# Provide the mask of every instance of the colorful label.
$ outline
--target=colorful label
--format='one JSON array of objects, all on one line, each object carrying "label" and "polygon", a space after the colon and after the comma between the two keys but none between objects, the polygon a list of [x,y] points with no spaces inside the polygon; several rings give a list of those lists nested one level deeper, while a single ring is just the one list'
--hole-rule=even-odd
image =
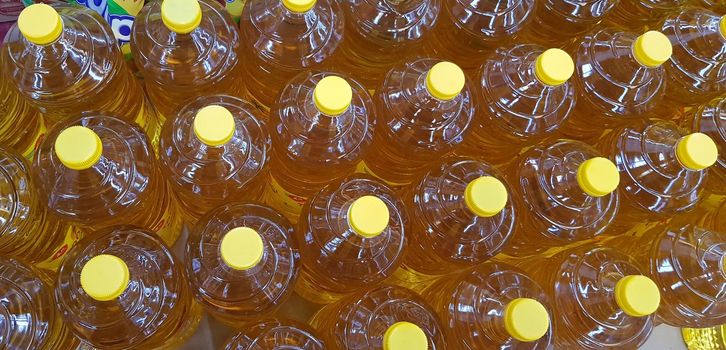
[{"label": "colorful label", "polygon": [[225,7],[227,11],[236,23],[239,23],[240,19],[246,0],[226,0]]},{"label": "colorful label", "polygon": [[144,0],[74,0],[80,5],[93,10],[102,16],[109,24],[120,46],[130,42],[132,29],[135,18],[142,8],[144,4]]},{"label": "colorful label", "polygon": [[408,183],[400,183],[388,181],[382,178],[376,174],[366,165],[364,161],[360,161],[356,167],[356,173],[360,173],[369,175],[378,179],[382,181],[388,185],[393,187],[397,187],[406,186],[410,184]]},{"label": "colorful label", "polygon": [[43,139],[47,131],[47,129],[43,118],[40,118],[40,123],[38,132],[36,134],[32,144],[25,150],[22,152],[23,156],[27,159],[32,160],[34,155]]},{"label": "colorful label", "polygon": [[299,196],[289,192],[282,187],[274,177],[270,176],[270,180],[268,189],[269,194],[267,197],[273,202],[281,204],[284,208],[295,213],[299,213],[307,200],[307,197]]},{"label": "colorful label", "polygon": [[67,229],[63,243],[59,246],[49,258],[35,265],[39,268],[54,271],[58,269],[65,256],[72,247],[74,245],[82,238],[84,234],[83,230],[77,227],[70,225]]}]

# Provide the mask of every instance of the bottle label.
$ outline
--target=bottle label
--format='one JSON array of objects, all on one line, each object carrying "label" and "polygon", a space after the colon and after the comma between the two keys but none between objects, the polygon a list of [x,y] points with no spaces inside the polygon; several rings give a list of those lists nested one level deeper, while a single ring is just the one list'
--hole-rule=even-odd
[{"label": "bottle label", "polygon": [[33,141],[28,147],[27,149],[22,152],[23,156],[27,159],[33,160],[32,159],[35,153],[43,139],[47,131],[45,123],[42,117],[40,119],[40,123],[38,132],[37,132]]},{"label": "bottle label", "polygon": [[269,195],[265,197],[269,198],[273,202],[280,204],[287,210],[292,212],[299,213],[307,200],[307,198],[302,196],[296,195],[285,190],[278,182],[274,177],[270,176],[270,180],[268,190]]},{"label": "bottle label", "polygon": [[82,238],[84,233],[82,229],[72,225],[68,225],[64,239],[64,240],[61,244],[48,259],[45,260],[35,265],[39,268],[54,271],[58,269],[65,256],[72,247],[74,245]]},{"label": "bottle label", "polygon": [[77,4],[84,6],[100,14],[109,24],[120,46],[130,42],[133,24],[136,17],[144,5],[144,0],[96,0],[92,1],[86,0],[74,0]]},{"label": "bottle label", "polygon": [[356,173],[366,174],[376,178],[382,181],[386,184],[393,187],[400,187],[409,185],[409,183],[400,183],[389,181],[386,180],[374,173],[367,165],[364,161],[360,161],[356,167]]},{"label": "bottle label", "polygon": [[239,24],[240,18],[243,11],[246,0],[226,0],[225,8],[230,15],[237,24]]}]

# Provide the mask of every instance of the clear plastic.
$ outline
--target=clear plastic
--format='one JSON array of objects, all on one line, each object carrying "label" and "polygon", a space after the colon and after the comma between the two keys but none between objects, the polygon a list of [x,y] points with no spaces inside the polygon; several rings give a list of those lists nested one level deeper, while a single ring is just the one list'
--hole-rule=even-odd
[{"label": "clear plastic", "polygon": [[200,25],[188,34],[181,34],[171,31],[163,22],[161,16],[161,1],[154,1],[145,6],[133,22],[131,49],[135,63],[143,77],[150,98],[159,112],[161,125],[168,118],[175,115],[177,110],[191,99],[197,96],[222,94],[242,97],[244,93],[240,52],[240,36],[236,25],[220,3],[210,0],[199,0],[202,16]]},{"label": "clear plastic", "polygon": [[726,195],[726,98],[717,98],[705,104],[691,113],[687,114],[688,119],[685,122],[685,126],[695,132],[701,132],[711,137],[717,145],[719,157],[715,165],[709,168],[706,183],[706,187],[710,192],[721,195]]},{"label": "clear plastic", "polygon": [[246,77],[245,82],[249,99],[261,109],[267,111],[272,107],[283,88],[289,85],[288,81],[302,71],[329,65],[328,59],[336,50],[342,39],[344,23],[340,2],[336,0],[317,0],[312,9],[303,13],[296,13],[288,10],[283,4],[283,0],[260,0],[247,2],[240,20],[240,29]]},{"label": "clear plastic", "polygon": [[422,294],[425,300],[429,300],[440,318],[448,341],[448,349],[455,350],[486,349],[522,349],[543,350],[552,348],[554,341],[554,331],[551,324],[546,334],[540,339],[530,342],[522,342],[510,336],[505,327],[504,313],[507,305],[516,298],[531,298],[543,304],[552,319],[560,316],[552,313],[550,298],[543,288],[523,271],[516,267],[505,263],[495,262],[488,262],[478,266],[472,270],[441,279],[426,289]]},{"label": "clear plastic", "polygon": [[[320,304],[327,304],[364,287],[369,287],[380,283],[394,272],[401,263],[406,242],[408,220],[403,203],[394,191],[376,180],[363,176],[351,176],[338,183],[327,185],[308,201],[303,209],[298,228],[301,245],[302,269],[296,288],[297,294],[310,301]],[[348,216],[351,204],[356,200],[367,195],[373,195],[382,200],[388,208],[390,217],[388,225],[383,232],[374,237],[366,238],[355,233],[350,225]]]},{"label": "clear plastic", "polygon": [[577,103],[568,122],[563,127],[561,132],[568,137],[579,139],[589,139],[599,136],[604,129],[620,126],[634,119],[647,117],[663,100],[666,72],[664,67],[651,68],[641,65],[633,55],[633,46],[637,37],[635,33],[622,32],[612,28],[606,28],[584,37],[576,48],[575,61],[575,73],[573,77],[575,88],[578,92]]},{"label": "clear plastic", "polygon": [[[297,242],[292,225],[280,214],[265,206],[249,203],[232,203],[216,208],[204,216],[191,231],[186,245],[185,264],[191,290],[204,308],[218,319],[235,328],[273,314],[281,304],[285,302],[291,294],[300,268],[300,258]],[[235,270],[224,263],[221,254],[221,243],[224,236],[234,228],[245,227],[253,229],[259,234],[263,241],[264,251],[261,261],[255,266],[247,270]]]},{"label": "clear plastic", "polygon": [[[184,105],[175,117],[169,120],[162,128],[159,147],[159,156],[164,177],[170,182],[182,207],[186,222],[192,223],[209,210],[230,200],[260,200],[267,180],[268,166],[271,149],[271,140],[265,124],[261,119],[255,108],[249,103],[231,96],[219,95],[203,95]],[[200,141],[194,131],[194,120],[199,110],[210,105],[222,106],[232,113],[235,123],[235,131],[231,140],[220,146],[209,146]]]},{"label": "clear plastic", "polygon": [[447,348],[441,323],[433,308],[420,296],[412,291],[402,287],[385,286],[364,290],[323,308],[314,315],[310,322],[313,327],[322,331],[323,340],[333,349],[362,350],[383,350],[383,337],[388,328],[398,322],[410,322],[421,328],[427,337],[429,350],[439,350]]},{"label": "clear plastic", "polygon": [[511,0],[483,1],[461,0],[444,0],[439,22],[424,44],[424,51],[434,57],[445,59],[454,62],[466,70],[475,70],[482,64],[485,56],[500,47],[508,44],[515,40],[520,31],[529,23],[536,1],[532,0]]},{"label": "clear plastic", "polygon": [[[168,244],[173,244],[181,232],[182,220],[174,195],[163,176],[148,138],[140,128],[113,117],[100,115],[91,115],[61,122],[50,130],[40,146],[33,165],[33,177],[39,188],[39,197],[52,212],[77,225],[92,230],[120,223],[141,227],[157,233]],[[85,126],[95,132],[102,139],[103,152],[98,162],[87,170],[73,170],[62,164],[54,150],[55,140],[64,129],[75,125]]]},{"label": "clear plastic", "polygon": [[[185,281],[183,266],[164,243],[153,233],[129,226],[116,226],[100,230],[86,237],[71,250],[59,269],[55,291],[55,298],[66,324],[78,338],[96,348],[107,349],[175,349],[194,334],[202,316],[202,308],[194,301]],[[89,260],[100,254],[111,254],[123,260],[129,269],[129,283],[121,295],[111,301],[97,301],[85,293],[80,282],[81,269]]]},{"label": "clear plastic", "polygon": [[[295,223],[307,198],[313,195],[328,182],[338,180],[353,173],[356,167],[372,143],[376,124],[374,105],[367,91],[356,81],[336,73],[316,71],[307,71],[294,78],[283,90],[279,102],[270,114],[270,127],[272,139],[271,178],[265,199],[273,207],[284,214]],[[333,75],[342,77],[351,85],[353,95],[350,107],[344,112],[336,116],[327,115],[319,111],[314,102],[313,94],[316,84],[325,77]]]},{"label": "clear plastic", "polygon": [[432,67],[441,61],[435,59],[423,58],[407,62],[396,66],[388,73],[382,87],[377,93],[378,126],[371,149],[366,155],[362,166],[366,172],[395,186],[407,185],[421,172],[462,143],[469,129],[475,114],[476,97],[471,84],[467,81],[459,95],[448,101],[434,98],[426,86],[427,74]]},{"label": "clear plastic", "polygon": [[425,38],[429,35],[437,22],[442,0],[356,0],[354,1],[340,1],[345,15],[345,38],[334,58],[332,64],[360,80],[369,90],[378,89],[387,72],[402,59],[410,59],[418,54]]},{"label": "clear plastic", "polygon": [[663,17],[670,13],[688,4],[689,0],[619,0],[619,3],[607,18],[608,24],[629,30],[636,31],[642,31],[646,29],[656,27]]},{"label": "clear plastic", "polygon": [[700,7],[714,11],[720,14],[726,13],[726,3],[720,0],[690,0],[689,4],[695,6]]},{"label": "clear plastic", "polygon": [[262,321],[235,335],[227,341],[223,348],[225,350],[271,350],[288,349],[311,350],[325,350],[326,346],[309,326],[289,320],[271,319],[267,319]]},{"label": "clear plastic", "polygon": [[[22,154],[25,158],[32,159],[36,147],[40,138],[45,134],[45,123],[41,114],[16,91],[16,87],[10,84],[7,77],[3,72],[4,66],[0,62],[0,113],[3,117],[0,121],[0,144],[4,147],[8,147],[14,149]],[[4,59],[0,54],[0,61]]]},{"label": "clear plastic", "polygon": [[0,299],[2,299],[2,308],[0,312],[0,343],[4,349],[19,350],[41,350],[74,349],[78,346],[78,341],[63,322],[60,314],[56,309],[53,297],[53,282],[51,277],[21,261],[2,257],[0,261]]},{"label": "clear plastic", "polygon": [[588,159],[602,156],[596,149],[580,141],[560,140],[553,143],[543,143],[530,150],[515,161],[506,173],[514,189],[513,197],[520,199],[517,203],[521,206],[518,211],[529,215],[521,215],[517,231],[505,249],[506,254],[518,256],[531,255],[553,247],[564,246],[570,243],[587,240],[603,234],[618,215],[621,201],[617,190],[600,197],[592,196],[584,192],[578,183],[577,176],[580,165]]},{"label": "clear plastic", "polygon": [[575,86],[569,81],[557,86],[544,85],[536,76],[535,69],[537,57],[546,50],[542,46],[524,44],[498,49],[494,55],[485,61],[477,74],[477,85],[480,91],[480,106],[475,123],[462,148],[457,153],[483,159],[495,165],[505,164],[513,159],[521,149],[534,144],[553,134],[568,118],[575,104]]},{"label": "clear plastic", "polygon": [[567,45],[574,39],[582,35],[598,25],[605,17],[609,13],[619,4],[620,0],[545,0],[535,2],[531,20],[526,25],[519,36],[519,41],[525,43],[535,43],[550,47],[559,47]]},{"label": "clear plastic", "polygon": [[615,301],[615,285],[622,278],[629,275],[642,275],[646,272],[638,265],[638,261],[615,249],[588,244],[558,253],[551,257],[538,257],[521,262],[516,265],[527,272],[531,278],[545,288],[552,301],[554,311],[555,349],[601,349],[606,348],[635,349],[641,346],[647,340],[653,329],[655,320],[655,314],[641,317],[628,316]]}]

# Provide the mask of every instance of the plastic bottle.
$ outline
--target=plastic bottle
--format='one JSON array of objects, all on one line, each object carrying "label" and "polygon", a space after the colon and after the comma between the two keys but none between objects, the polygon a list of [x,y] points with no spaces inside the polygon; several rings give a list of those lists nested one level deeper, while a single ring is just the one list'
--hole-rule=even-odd
[{"label": "plastic bottle", "polygon": [[183,267],[166,245],[153,233],[130,226],[117,226],[106,228],[87,236],[72,249],[59,269],[55,291],[55,300],[66,324],[78,338],[96,348],[109,349],[176,349],[194,334],[202,316],[202,309],[193,300],[186,283]]},{"label": "plastic bottle", "polygon": [[165,119],[175,115],[177,110],[189,100],[197,96],[224,94],[241,97],[245,93],[242,74],[243,66],[240,56],[240,38],[238,30],[231,17],[218,2],[206,0],[164,0],[151,2],[145,6],[135,19],[132,32],[131,49],[135,63],[143,77],[150,99],[160,113],[160,123],[163,124]]},{"label": "plastic bottle", "polygon": [[467,137],[462,148],[457,153],[483,159],[495,165],[502,165],[512,160],[520,150],[536,143],[553,134],[565,121],[569,116],[575,103],[575,89],[569,80],[575,70],[572,58],[561,49],[547,49],[534,45],[517,45],[512,47],[498,49],[494,55],[485,61],[477,74],[477,84],[481,95],[479,112],[471,132]]},{"label": "plastic bottle", "polygon": [[706,187],[710,192],[721,195],[726,195],[726,99],[722,98],[717,98],[705,104],[687,115],[684,126],[694,132],[699,132],[708,135],[716,143],[718,156],[716,163],[708,171],[708,175],[706,181]]},{"label": "plastic bottle", "polygon": [[184,105],[175,117],[170,120],[163,126],[160,139],[159,154],[164,178],[168,179],[181,204],[186,221],[191,223],[211,209],[226,202],[230,199],[256,201],[261,199],[267,179],[271,142],[265,123],[261,121],[255,108],[248,102],[226,95],[211,95],[199,97]]},{"label": "plastic bottle", "polygon": [[344,22],[340,2],[335,0],[263,0],[259,1],[248,1],[240,20],[240,29],[246,74],[245,81],[248,98],[262,110],[269,111],[282,90],[288,85],[288,81],[302,71],[329,65],[328,59],[336,50],[342,39]]},{"label": "plastic bottle", "polygon": [[656,27],[663,17],[670,13],[688,4],[689,0],[619,0],[619,3],[607,18],[607,23],[627,30],[638,31],[642,31],[646,29]]},{"label": "plastic bottle", "polygon": [[417,174],[462,143],[474,117],[476,101],[473,89],[460,68],[453,63],[424,58],[397,65],[388,74],[382,87],[377,93],[378,128],[371,147],[360,166],[362,171],[379,178],[394,186],[402,186],[411,183]]},{"label": "plastic bottle", "polygon": [[386,74],[399,61],[417,56],[424,41],[436,24],[441,6],[441,0],[359,0],[341,2],[345,17],[345,37],[334,57],[332,64],[353,76],[371,90],[378,89]]},{"label": "plastic bottle", "polygon": [[313,195],[322,187],[329,182],[340,179],[354,172],[355,168],[371,145],[376,124],[374,106],[368,93],[359,83],[347,77],[328,72],[308,71],[297,76],[285,87],[275,108],[270,112],[273,153],[271,161],[271,177],[268,190],[265,196],[269,204],[287,216],[291,221],[296,222],[301,209],[307,198]]},{"label": "plastic bottle", "polygon": [[186,245],[185,262],[190,288],[201,305],[212,315],[231,326],[238,328],[243,324],[253,322],[272,314],[291,295],[300,267],[300,257],[293,227],[282,215],[265,206],[249,203],[232,203],[215,208],[204,216],[191,231]]},{"label": "plastic bottle", "polygon": [[550,318],[560,317],[552,313],[551,301],[541,286],[520,269],[505,263],[486,262],[469,271],[450,275],[427,288],[422,294],[425,300],[429,300],[442,321],[443,328],[448,342],[448,349],[457,350],[482,349],[549,349],[553,347],[554,333]]},{"label": "plastic bottle", "polygon": [[616,249],[589,244],[560,252],[550,257],[538,257],[521,262],[517,265],[528,273],[530,277],[544,287],[553,304],[553,320],[555,332],[555,349],[601,349],[605,348],[636,349],[646,341],[654,326],[656,309],[663,305],[659,288],[653,280],[645,275],[646,270],[641,269],[636,260]]},{"label": "plastic bottle", "polygon": [[86,112],[99,112],[115,115],[128,122],[134,122],[143,127],[153,140],[158,130],[158,123],[152,107],[147,103],[141,86],[127,68],[112,31],[103,18],[90,9],[63,3],[56,3],[52,5],[36,4],[26,7],[18,18],[18,22],[7,34],[3,50],[3,69],[20,92],[43,113],[50,124],[80,115]]},{"label": "plastic bottle", "polygon": [[[3,117],[0,121],[0,144],[4,147],[12,148],[21,153],[26,159],[32,159],[36,147],[39,141],[46,131],[45,123],[41,114],[18,93],[15,86],[10,84],[7,76],[3,71],[4,65],[0,63],[0,78],[3,80],[0,83],[0,113]],[[0,54],[0,60],[5,59]]]},{"label": "plastic bottle", "polygon": [[544,1],[535,1],[531,18],[521,32],[518,38],[521,43],[535,43],[547,46],[563,46],[600,24],[607,14],[611,12],[621,0],[591,0],[579,1],[557,0],[546,0]]},{"label": "plastic bottle", "polygon": [[448,60],[454,62],[467,70],[475,70],[480,66],[484,56],[498,48],[512,42],[523,28],[529,21],[535,4],[535,0],[493,1],[480,1],[448,0],[443,2],[443,6],[438,24],[424,44],[424,50],[431,56]]},{"label": "plastic bottle", "polygon": [[267,350],[288,349],[311,350],[325,350],[326,346],[319,338],[314,330],[310,329],[307,325],[289,320],[271,319],[267,319],[262,321],[239,333],[230,338],[223,347],[224,350]]},{"label": "plastic bottle", "polygon": [[506,172],[508,178],[513,185],[513,197],[519,198],[517,211],[528,214],[519,216],[519,226],[504,251],[508,254],[516,256],[524,256],[542,252],[547,249],[593,238],[603,234],[617,216],[621,202],[617,189],[620,182],[620,175],[614,163],[601,155],[598,151],[583,142],[571,140],[559,140],[553,143],[549,142],[543,143],[528,151],[515,161]]},{"label": "plastic bottle", "polygon": [[301,245],[302,268],[300,277],[296,287],[297,294],[310,301],[320,304],[329,303],[362,288],[378,284],[391,275],[401,263],[406,242],[407,228],[407,219],[404,206],[396,193],[383,184],[371,178],[363,176],[352,176],[337,183],[333,183],[323,188],[306,203],[301,215],[298,229]]},{"label": "plastic bottle", "polygon": [[657,121],[651,123],[643,121],[624,128],[615,129],[604,135],[598,142],[598,146],[603,153],[610,155],[610,159],[616,164],[621,176],[621,194],[623,198],[618,216],[614,226],[619,229],[628,228],[645,220],[652,221],[666,219],[676,214],[692,210],[702,197],[706,175],[706,169],[717,161],[717,146],[711,138],[701,133],[689,133],[671,122]]},{"label": "plastic bottle", "polygon": [[574,80],[578,94],[577,104],[569,120],[560,131],[568,137],[579,139],[592,139],[600,135],[604,129],[616,127],[635,119],[647,117],[663,100],[666,73],[663,64],[671,57],[672,47],[667,37],[660,32],[650,31],[640,36],[610,28],[605,28],[583,38],[576,50],[575,59],[577,69]]},{"label": "plastic bottle", "polygon": [[432,307],[419,295],[403,287],[389,286],[384,285],[379,287],[362,291],[327,306],[317,312],[310,322],[315,328],[323,331],[323,339],[330,350],[435,350],[446,349],[446,343],[440,321]]},{"label": "plastic bottle", "polygon": [[178,210],[175,198],[162,174],[148,138],[141,129],[114,117],[99,115],[91,115],[58,123],[41,143],[33,165],[33,176],[39,187],[39,199],[46,204],[50,211],[79,226],[92,230],[120,223],[142,227],[158,234],[166,243],[172,245],[181,232],[182,219]]},{"label": "plastic bottle", "polygon": [[41,271],[21,261],[2,257],[0,261],[0,298],[3,302],[2,311],[0,315],[0,342],[5,349],[22,350],[40,350],[75,349],[78,345],[78,341],[62,321],[61,314],[57,311],[53,297],[53,280]]}]

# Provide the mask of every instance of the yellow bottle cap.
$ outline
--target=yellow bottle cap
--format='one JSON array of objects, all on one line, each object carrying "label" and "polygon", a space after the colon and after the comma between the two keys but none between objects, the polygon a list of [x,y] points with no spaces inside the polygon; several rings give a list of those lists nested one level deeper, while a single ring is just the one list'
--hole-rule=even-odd
[{"label": "yellow bottle cap", "polygon": [[472,181],[466,186],[464,199],[466,206],[476,215],[482,217],[489,217],[499,214],[504,208],[508,200],[508,195],[505,185],[498,179],[491,176],[483,176]]},{"label": "yellow bottle cap", "polygon": [[115,299],[121,295],[127,288],[129,281],[129,269],[125,262],[121,259],[113,255],[105,254],[101,254],[92,258],[82,267],[80,280],[82,289],[92,298],[99,301],[107,301]]},{"label": "yellow bottle cap", "polygon": [[722,37],[726,39],[726,15],[720,18],[719,25],[719,31]]},{"label": "yellow bottle cap", "polygon": [[33,4],[23,9],[19,15],[17,22],[18,28],[21,33],[29,42],[40,45],[46,45],[55,41],[61,34],[63,30],[63,23],[61,18],[56,9],[46,4],[39,3]]},{"label": "yellow bottle cap", "polygon": [[575,69],[574,62],[570,55],[560,49],[554,48],[550,48],[538,56],[535,63],[535,75],[541,83],[551,86],[558,86],[569,80],[573,74]]},{"label": "yellow bottle cap", "polygon": [[637,38],[632,49],[635,59],[643,66],[654,68],[660,66],[670,58],[672,54],[672,45],[667,36],[660,32],[656,31],[648,31]]},{"label": "yellow bottle cap", "polygon": [[201,22],[202,18],[202,12],[200,4],[197,0],[163,0],[161,6],[161,15],[162,21],[168,29],[179,34],[186,34],[191,32],[197,28]]},{"label": "yellow bottle cap", "polygon": [[389,327],[384,334],[383,345],[383,350],[428,350],[428,339],[424,331],[418,326],[409,322],[397,322]]},{"label": "yellow bottle cap", "polygon": [[317,0],[282,0],[283,5],[290,11],[300,13],[306,12],[312,8],[315,4]]},{"label": "yellow bottle cap", "polygon": [[444,61],[436,64],[429,70],[426,76],[426,88],[432,96],[440,100],[449,100],[453,99],[459,95],[464,87],[466,82],[463,70],[457,65],[450,62]]},{"label": "yellow bottle cap", "polygon": [[653,280],[645,276],[639,275],[630,275],[622,278],[616,283],[615,290],[615,298],[618,305],[627,315],[635,317],[643,317],[655,313],[659,306],[660,302],[660,293],[658,287]]},{"label": "yellow bottle cap", "polygon": [[193,123],[193,130],[198,139],[203,143],[209,146],[220,146],[225,144],[231,140],[236,129],[235,121],[233,115],[227,108],[216,105],[210,105],[200,109],[195,116]]},{"label": "yellow bottle cap", "polygon": [[620,178],[619,172],[615,164],[607,158],[600,157],[596,157],[584,161],[579,167],[577,171],[577,180],[578,184],[583,191],[590,196],[595,197],[601,197],[612,193],[618,187]]},{"label": "yellow bottle cap", "polygon": [[346,111],[352,103],[352,89],[349,83],[344,79],[338,76],[326,76],[317,83],[313,91],[314,102],[319,111],[325,114],[334,116],[339,115]]},{"label": "yellow bottle cap", "polygon": [[54,146],[55,152],[62,164],[71,169],[76,170],[82,170],[90,168],[98,162],[101,157],[103,150],[103,146],[100,137],[92,130],[86,127],[80,126],[73,126],[63,130],[56,139]]},{"label": "yellow bottle cap", "polygon": [[371,195],[367,195],[359,198],[353,202],[348,211],[348,220],[349,224],[355,233],[363,237],[368,238],[376,237],[384,231],[388,225],[390,217],[389,209],[385,202],[379,198]]},{"label": "yellow bottle cap", "polygon": [[713,139],[707,135],[702,133],[692,133],[681,138],[678,142],[676,148],[676,157],[682,165],[691,170],[697,171],[702,170],[711,166],[717,161],[718,155],[718,151],[717,146]]},{"label": "yellow bottle cap", "polygon": [[539,301],[528,298],[517,298],[508,303],[505,308],[504,315],[505,328],[509,335],[518,340],[524,342],[530,342],[535,341],[543,337],[549,329],[550,319],[549,315],[546,309]]},{"label": "yellow bottle cap", "polygon": [[223,236],[220,246],[220,254],[225,264],[236,270],[247,270],[257,265],[262,259],[264,251],[264,243],[259,233],[254,229],[247,227],[239,227],[231,230]]}]

